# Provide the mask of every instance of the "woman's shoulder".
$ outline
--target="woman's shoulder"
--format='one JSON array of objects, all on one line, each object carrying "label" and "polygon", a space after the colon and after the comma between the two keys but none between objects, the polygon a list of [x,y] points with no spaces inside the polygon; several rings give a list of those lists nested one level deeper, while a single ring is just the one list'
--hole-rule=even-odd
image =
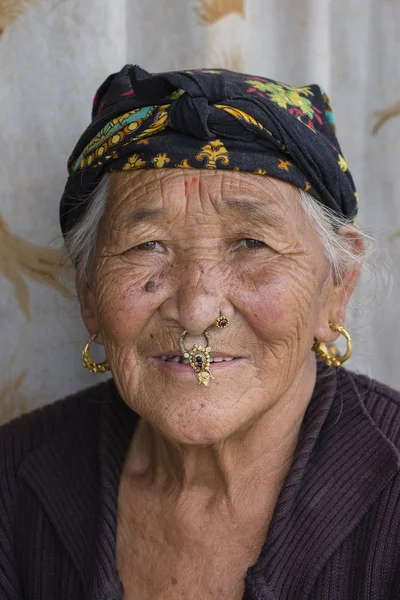
[{"label": "woman's shoulder", "polygon": [[0,485],[4,478],[17,474],[19,467],[26,456],[59,434],[67,425],[77,428],[88,427],[92,429],[97,425],[102,404],[109,398],[110,380],[70,395],[18,417],[0,427]]},{"label": "woman's shoulder", "polygon": [[341,393],[347,397],[356,394],[370,417],[375,424],[382,432],[386,436],[400,449],[400,392],[381,382],[365,375],[356,373],[345,369],[340,369],[338,376],[338,381]]}]

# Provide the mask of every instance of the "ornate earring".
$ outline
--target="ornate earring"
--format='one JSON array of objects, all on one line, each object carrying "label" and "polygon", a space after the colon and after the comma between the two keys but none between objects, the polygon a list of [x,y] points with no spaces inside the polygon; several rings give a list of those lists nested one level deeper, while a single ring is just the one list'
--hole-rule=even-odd
[{"label": "ornate earring", "polygon": [[94,333],[84,347],[82,353],[82,358],[83,366],[93,373],[103,373],[110,369],[107,361],[101,363],[97,363],[93,361],[89,355],[89,349],[91,344],[95,339],[97,337],[97,333]]},{"label": "ornate earring", "polygon": [[340,367],[345,361],[349,359],[352,354],[352,348],[351,337],[344,327],[336,323],[330,323],[329,325],[331,330],[339,332],[345,337],[347,344],[347,348],[345,353],[342,357],[338,353],[336,346],[329,347],[323,342],[316,340],[315,341],[312,348],[328,366]]}]

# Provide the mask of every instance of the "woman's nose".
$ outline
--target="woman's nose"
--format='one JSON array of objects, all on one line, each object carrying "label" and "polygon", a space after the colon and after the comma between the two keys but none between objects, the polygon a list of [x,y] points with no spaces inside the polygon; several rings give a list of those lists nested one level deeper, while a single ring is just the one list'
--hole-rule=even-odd
[{"label": "woman's nose", "polygon": [[233,315],[233,308],[224,296],[224,291],[217,271],[200,264],[187,265],[182,274],[173,293],[163,304],[160,308],[160,313],[163,318],[176,321],[183,328],[187,330],[189,335],[198,336],[202,335],[203,331],[212,325],[220,314],[225,314],[230,320]]}]

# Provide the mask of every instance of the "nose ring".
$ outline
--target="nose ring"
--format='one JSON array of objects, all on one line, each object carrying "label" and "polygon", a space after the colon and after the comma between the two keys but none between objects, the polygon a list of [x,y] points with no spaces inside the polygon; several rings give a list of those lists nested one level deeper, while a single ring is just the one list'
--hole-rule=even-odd
[{"label": "nose ring", "polygon": [[[179,344],[183,357],[189,360],[189,363],[196,373],[199,383],[208,386],[211,379],[214,379],[211,374],[209,369],[210,367],[210,355],[212,350],[208,329],[203,332],[207,342],[207,346],[203,347],[195,344],[190,351],[186,350],[184,342],[187,332],[185,329],[179,338]],[[228,318],[224,315],[220,315],[213,324],[219,328],[225,328],[230,322]]]},{"label": "nose ring", "polygon": [[215,324],[216,327],[221,328],[225,328],[230,322],[230,320],[224,315],[220,315],[216,320],[214,324]]},{"label": "nose ring", "polygon": [[209,334],[207,331],[202,332],[207,341],[207,347],[202,347],[195,344],[190,351],[185,350],[184,340],[188,330],[184,330],[179,339],[180,348],[184,358],[188,359],[189,363],[196,373],[200,385],[202,382],[205,386],[209,386],[210,379],[214,379],[209,371],[210,363],[211,344]]}]

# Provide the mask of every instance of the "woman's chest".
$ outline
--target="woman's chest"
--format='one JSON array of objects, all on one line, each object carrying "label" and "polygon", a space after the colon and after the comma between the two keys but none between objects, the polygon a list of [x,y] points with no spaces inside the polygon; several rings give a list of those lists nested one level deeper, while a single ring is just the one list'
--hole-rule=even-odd
[{"label": "woman's chest", "polygon": [[232,564],[221,556],[208,556],[200,555],[191,549],[183,547],[181,552],[172,552],[161,544],[157,544],[157,548],[150,544],[139,548],[133,544],[127,544],[121,543],[117,552],[117,562],[119,574],[124,590],[124,600],[176,600],[181,598],[186,600],[241,600],[244,592],[244,580],[246,568],[236,564]]}]

